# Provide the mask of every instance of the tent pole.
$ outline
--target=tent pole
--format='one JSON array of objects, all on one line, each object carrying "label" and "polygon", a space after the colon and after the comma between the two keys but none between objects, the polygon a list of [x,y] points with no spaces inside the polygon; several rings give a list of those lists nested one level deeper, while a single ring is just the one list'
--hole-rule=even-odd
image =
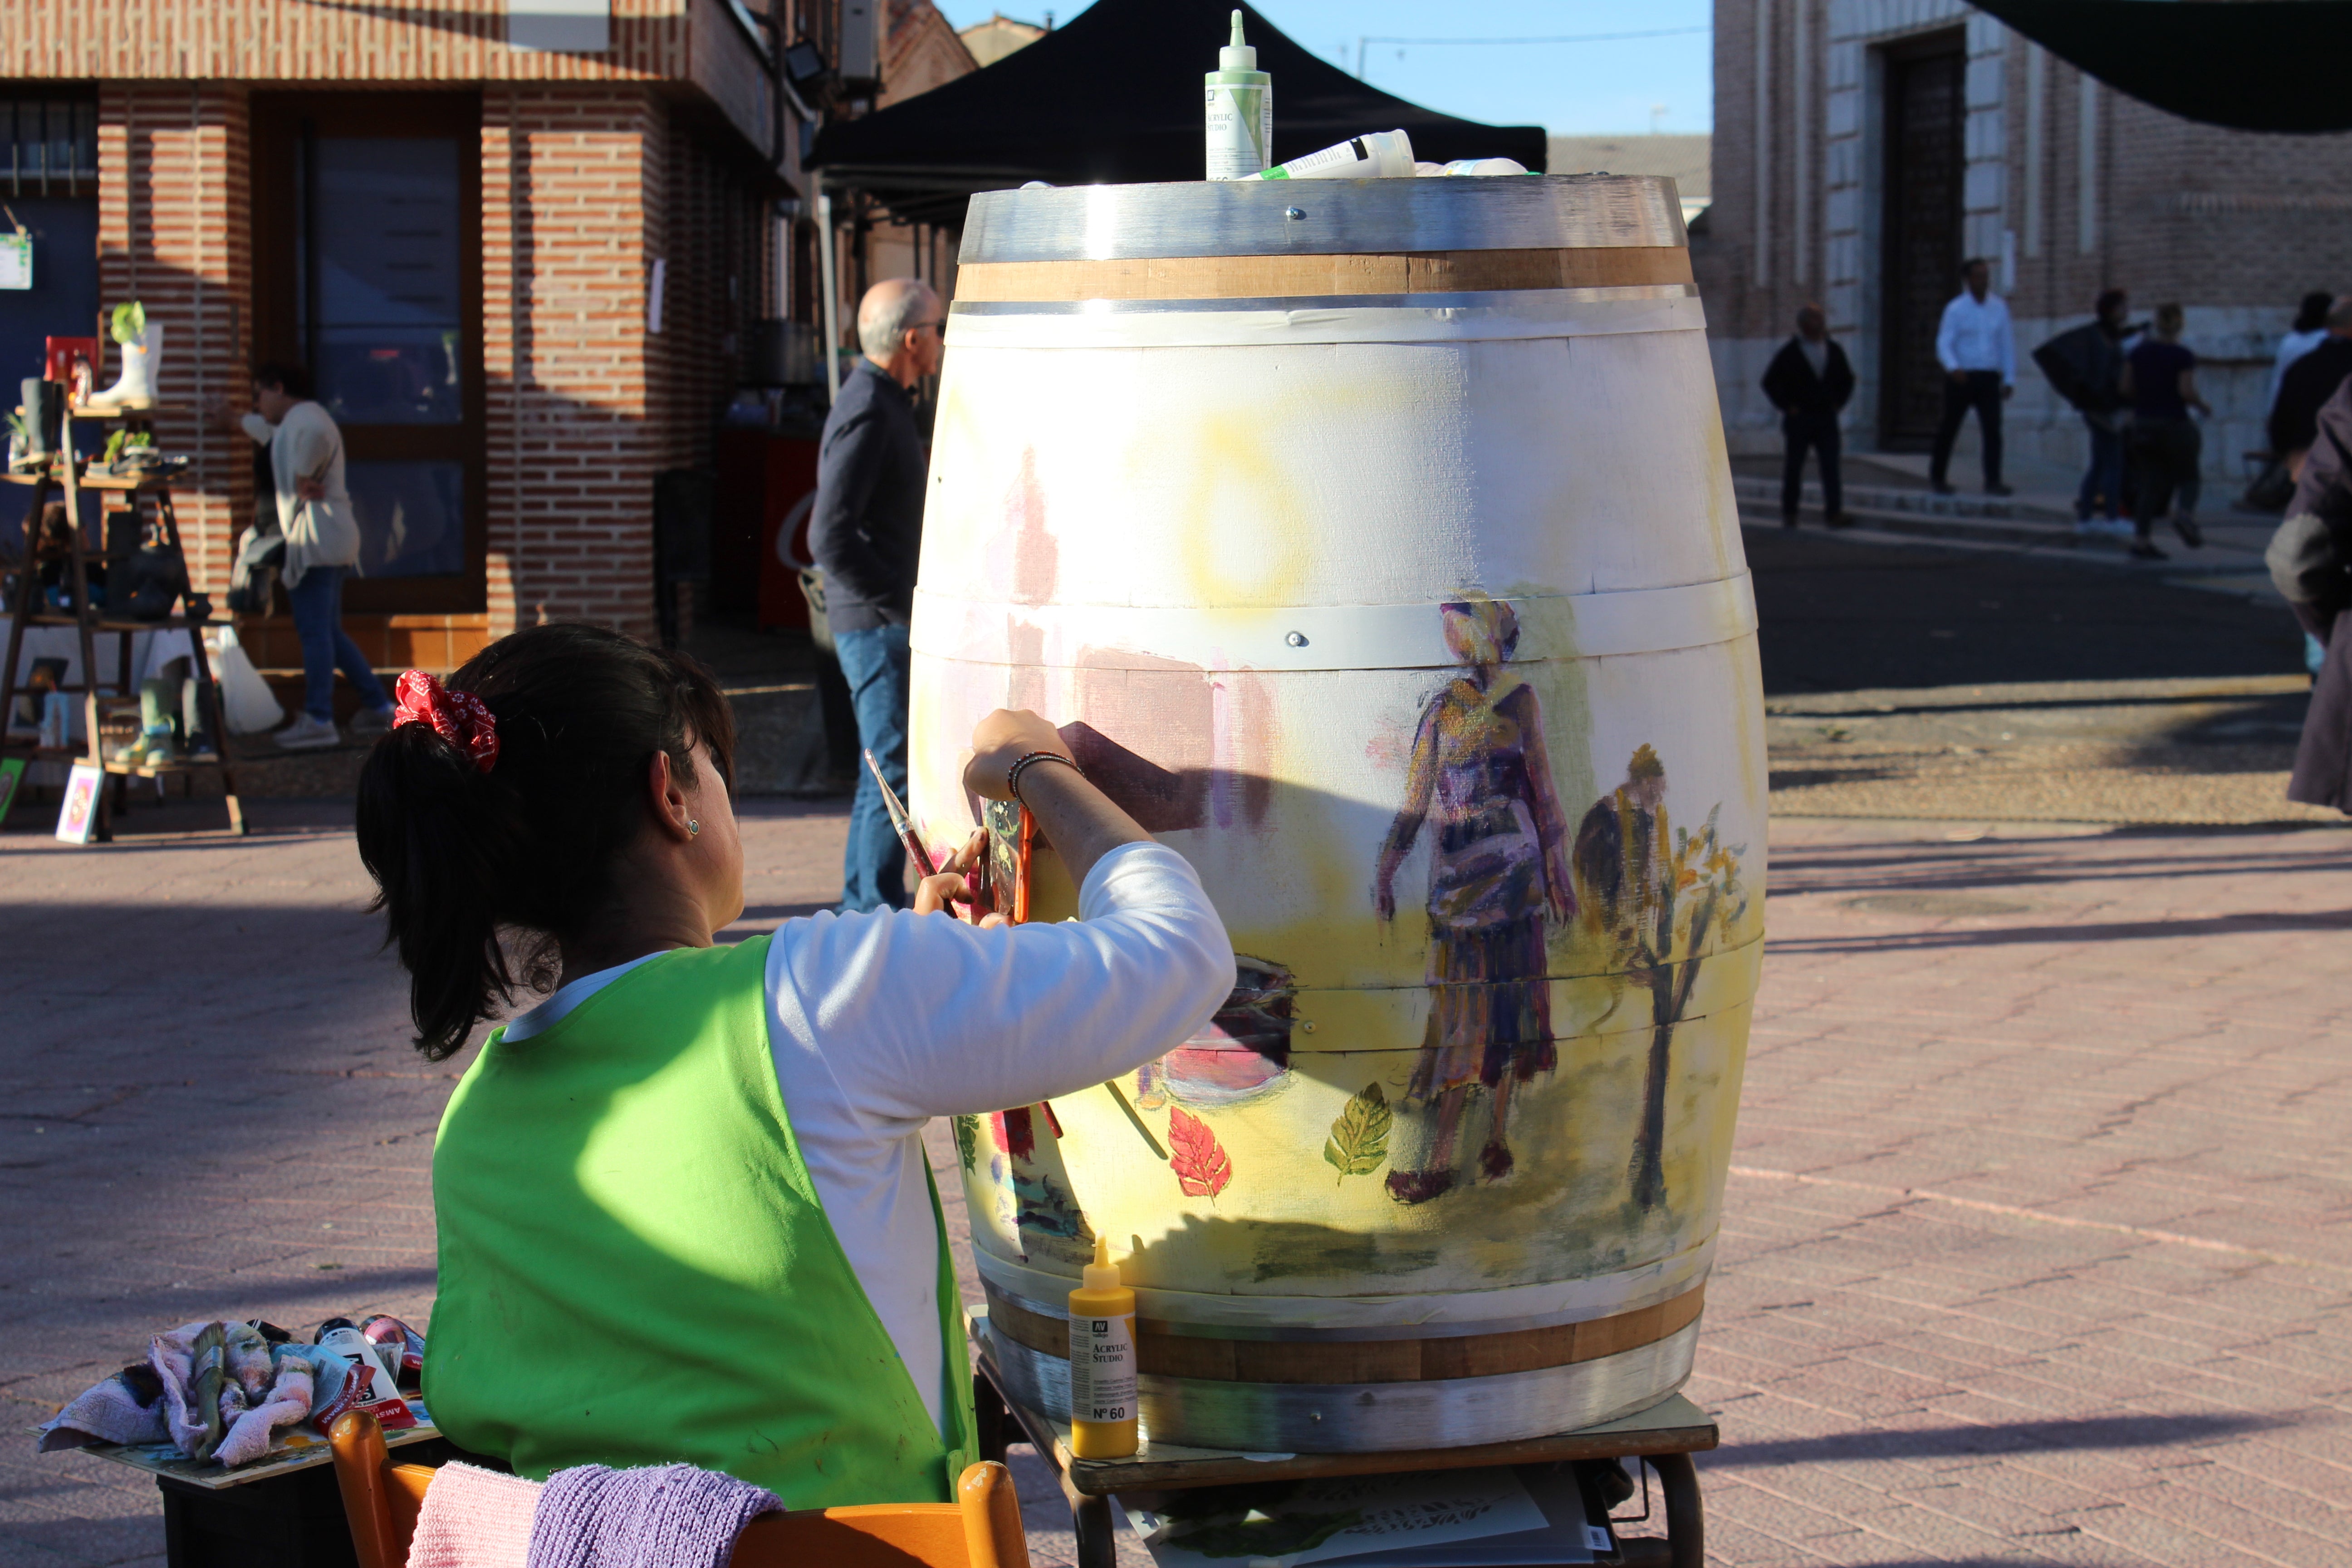
[{"label": "tent pole", "polygon": [[825,363],[829,406],[837,400],[840,385],[838,357],[839,337],[839,303],[836,276],[835,237],[831,194],[821,189],[816,198],[820,241],[819,253],[824,300],[822,317],[825,341]]}]

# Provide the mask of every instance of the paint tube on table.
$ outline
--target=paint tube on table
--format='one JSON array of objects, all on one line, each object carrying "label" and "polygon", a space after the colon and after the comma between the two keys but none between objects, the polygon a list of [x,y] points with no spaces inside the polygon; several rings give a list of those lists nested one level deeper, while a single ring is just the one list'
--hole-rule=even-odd
[{"label": "paint tube on table", "polygon": [[1412,176],[1416,167],[1409,137],[1402,129],[1384,132],[1369,132],[1268,169],[1255,177],[1265,180],[1287,180]]},{"label": "paint tube on table", "polygon": [[417,1420],[399,1394],[394,1378],[379,1357],[378,1346],[347,1318],[332,1318],[321,1323],[317,1338],[317,1349],[347,1363],[351,1370],[341,1393],[320,1408],[314,1400],[313,1419],[322,1431],[330,1428],[334,1418],[348,1409],[363,1409],[373,1415],[386,1430],[414,1426]]},{"label": "paint tube on table", "polygon": [[1491,157],[1477,159],[1461,159],[1441,163],[1423,162],[1414,164],[1412,172],[1421,177],[1456,175],[1482,176],[1528,174],[1527,168],[1517,161],[1507,157]]},{"label": "paint tube on table", "polygon": [[415,1387],[421,1376],[425,1340],[424,1336],[400,1320],[383,1313],[365,1318],[359,1325],[362,1335],[377,1346],[377,1353],[396,1383],[403,1387]]}]

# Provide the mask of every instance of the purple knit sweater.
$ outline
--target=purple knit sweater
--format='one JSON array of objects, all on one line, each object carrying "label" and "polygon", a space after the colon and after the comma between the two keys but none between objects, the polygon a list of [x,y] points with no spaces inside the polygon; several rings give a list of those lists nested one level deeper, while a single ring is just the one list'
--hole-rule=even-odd
[{"label": "purple knit sweater", "polygon": [[785,1507],[772,1493],[735,1478],[682,1464],[620,1470],[594,1464],[560,1470],[551,1477],[539,1498],[530,1540],[527,1568],[726,1568],[739,1533],[754,1517]]}]

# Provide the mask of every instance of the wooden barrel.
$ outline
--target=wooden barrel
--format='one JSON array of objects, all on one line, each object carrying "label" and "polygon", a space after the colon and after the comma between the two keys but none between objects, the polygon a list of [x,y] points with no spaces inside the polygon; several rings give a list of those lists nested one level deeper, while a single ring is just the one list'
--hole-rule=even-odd
[{"label": "wooden barrel", "polygon": [[[1065,1297],[1099,1230],[1139,1291],[1140,1414],[1154,1440],[1264,1450],[1336,1451],[1472,1444],[1538,1436],[1645,1408],[1687,1377],[1717,1229],[1761,944],[1765,754],[1754,624],[1701,313],[1671,182],[1594,176],[1110,186],[986,194],[972,202],[950,319],[914,627],[912,805],[935,842],[969,831],[957,745],[978,713],[1002,703],[1055,715],[1092,776],[1201,872],[1241,955],[1229,1003],[1195,1037],[1115,1085],[959,1122],[957,1140],[999,1359],[1023,1398],[1066,1410]],[[1037,908],[1049,918],[1076,906],[1066,875],[1041,857]]]}]

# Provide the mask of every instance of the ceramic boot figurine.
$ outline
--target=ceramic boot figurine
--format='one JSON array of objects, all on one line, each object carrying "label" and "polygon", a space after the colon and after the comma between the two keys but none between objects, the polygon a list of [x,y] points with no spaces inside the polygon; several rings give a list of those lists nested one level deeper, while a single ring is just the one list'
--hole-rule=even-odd
[{"label": "ceramic boot figurine", "polygon": [[150,679],[141,682],[140,700],[142,732],[125,759],[152,765],[169,763],[178,757],[173,710],[179,696],[174,683],[161,679]]},{"label": "ceramic boot figurine", "polygon": [[62,389],[57,384],[34,376],[21,381],[20,395],[23,413],[10,419],[10,468],[37,470],[48,467],[55,448]]},{"label": "ceramic boot figurine", "polygon": [[156,376],[163,332],[162,323],[149,320],[138,337],[120,342],[123,364],[121,376],[115,384],[91,395],[85,405],[95,409],[151,407],[155,399]]},{"label": "ceramic boot figurine", "polygon": [[218,759],[217,742],[213,736],[207,716],[206,695],[196,678],[189,677],[181,682],[182,732],[186,736],[186,752],[192,760],[210,761]]}]

